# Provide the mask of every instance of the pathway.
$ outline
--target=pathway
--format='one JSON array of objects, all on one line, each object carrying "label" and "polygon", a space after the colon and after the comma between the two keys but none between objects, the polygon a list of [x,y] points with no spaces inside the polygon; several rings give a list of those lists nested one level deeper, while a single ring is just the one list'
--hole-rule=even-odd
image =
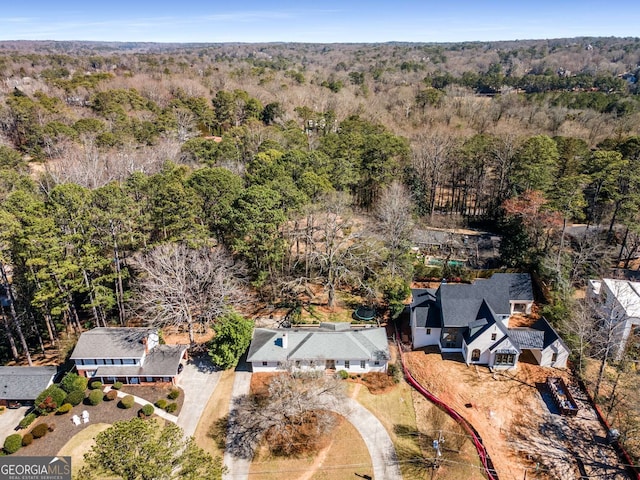
[{"label": "pathway", "polygon": [[[170,414],[165,411],[154,406],[154,414],[158,416],[174,423],[177,423],[178,417],[174,415]],[[117,391],[117,398],[121,399],[126,396],[132,396],[136,404],[143,406],[148,404],[153,405],[153,403],[146,400],[140,397],[119,391]],[[110,385],[104,387],[103,390],[106,393],[112,389]]]}]

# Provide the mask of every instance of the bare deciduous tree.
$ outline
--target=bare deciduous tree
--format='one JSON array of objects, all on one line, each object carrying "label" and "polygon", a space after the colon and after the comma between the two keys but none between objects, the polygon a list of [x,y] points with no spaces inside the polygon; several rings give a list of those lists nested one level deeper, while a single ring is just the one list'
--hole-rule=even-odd
[{"label": "bare deciduous tree", "polygon": [[341,383],[336,378],[326,376],[324,371],[292,374],[284,373],[273,378],[269,384],[267,392],[241,397],[236,400],[236,406],[229,419],[229,430],[227,434],[227,448],[236,456],[250,459],[263,439],[267,441],[270,449],[274,454],[289,455],[314,449],[321,437],[333,427],[333,417],[328,411],[328,405],[341,399],[344,395]]},{"label": "bare deciduous tree", "polygon": [[187,327],[190,343],[194,345],[195,339],[194,332],[196,324],[207,326],[231,307],[240,303],[245,295],[242,288],[245,271],[244,265],[235,262],[222,247],[193,249],[181,244],[163,244],[146,253],[134,257],[134,267],[139,271],[135,285],[132,305],[135,312],[150,324],[158,326],[175,325]]}]

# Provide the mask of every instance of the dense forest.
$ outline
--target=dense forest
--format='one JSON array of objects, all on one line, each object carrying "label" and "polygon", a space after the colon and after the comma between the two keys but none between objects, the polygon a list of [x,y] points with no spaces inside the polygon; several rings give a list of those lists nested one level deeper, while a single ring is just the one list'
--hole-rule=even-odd
[{"label": "dense forest", "polygon": [[[61,347],[84,328],[139,320],[141,289],[150,263],[169,255],[162,245],[180,245],[188,251],[213,251],[235,281],[226,298],[237,297],[238,289],[270,303],[299,307],[299,294],[308,282],[324,286],[331,306],[339,289],[348,288],[373,302],[396,304],[405,298],[415,267],[410,253],[412,225],[479,226],[503,235],[500,266],[533,270],[549,288],[547,314],[557,325],[568,321],[570,289],[614,267],[632,267],[640,243],[640,38],[578,38],[538,41],[444,44],[170,44],[59,42],[0,42],[0,254],[2,263],[0,358],[26,361],[35,351]],[[208,312],[196,309],[185,317],[188,324],[216,321]],[[568,227],[575,222],[591,226],[583,236],[569,235]]]}]

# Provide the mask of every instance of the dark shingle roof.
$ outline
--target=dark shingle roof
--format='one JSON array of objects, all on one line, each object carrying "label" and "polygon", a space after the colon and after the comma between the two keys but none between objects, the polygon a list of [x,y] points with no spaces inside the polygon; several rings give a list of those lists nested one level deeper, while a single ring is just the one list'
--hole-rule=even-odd
[{"label": "dark shingle roof", "polygon": [[509,336],[515,344],[517,344],[520,349],[525,349],[542,350],[544,347],[544,332],[542,331],[530,328],[513,328],[508,330]]},{"label": "dark shingle roof", "polygon": [[555,330],[544,317],[543,316],[532,325],[532,328],[543,332],[544,337],[543,344],[543,348],[546,348],[558,339],[565,347],[569,351],[568,347],[564,343]]},{"label": "dark shingle roof", "polygon": [[459,327],[466,326],[470,320],[475,319],[483,301],[487,302],[492,311],[499,315],[509,315],[511,310],[510,300],[533,301],[533,292],[529,274],[522,274],[495,273],[491,278],[484,280],[478,280],[472,284],[441,284],[437,295],[441,309],[444,326]]},{"label": "dark shingle roof", "polygon": [[48,387],[56,373],[58,367],[52,366],[30,367],[24,367],[13,366],[9,367],[0,367],[0,399],[7,400],[34,400],[42,391]]},{"label": "dark shingle roof", "polygon": [[440,309],[437,304],[435,295],[437,290],[435,289],[412,289],[412,298],[413,298],[411,306],[415,313],[416,319],[416,326],[424,328],[441,328],[441,320]]},{"label": "dark shingle roof", "polygon": [[73,360],[78,359],[88,359],[111,358],[116,359],[123,358],[141,358],[145,351],[145,346],[142,341],[151,333],[155,332],[155,329],[145,328],[103,328],[101,327],[82,333],[74,350],[70,358]]}]

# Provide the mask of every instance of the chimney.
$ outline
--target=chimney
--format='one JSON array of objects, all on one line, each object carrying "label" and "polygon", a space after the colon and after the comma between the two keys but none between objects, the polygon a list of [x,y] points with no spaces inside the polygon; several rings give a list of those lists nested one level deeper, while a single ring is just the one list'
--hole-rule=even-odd
[{"label": "chimney", "polygon": [[283,349],[287,349],[288,347],[288,335],[287,333],[283,333],[282,338],[282,347]]}]

